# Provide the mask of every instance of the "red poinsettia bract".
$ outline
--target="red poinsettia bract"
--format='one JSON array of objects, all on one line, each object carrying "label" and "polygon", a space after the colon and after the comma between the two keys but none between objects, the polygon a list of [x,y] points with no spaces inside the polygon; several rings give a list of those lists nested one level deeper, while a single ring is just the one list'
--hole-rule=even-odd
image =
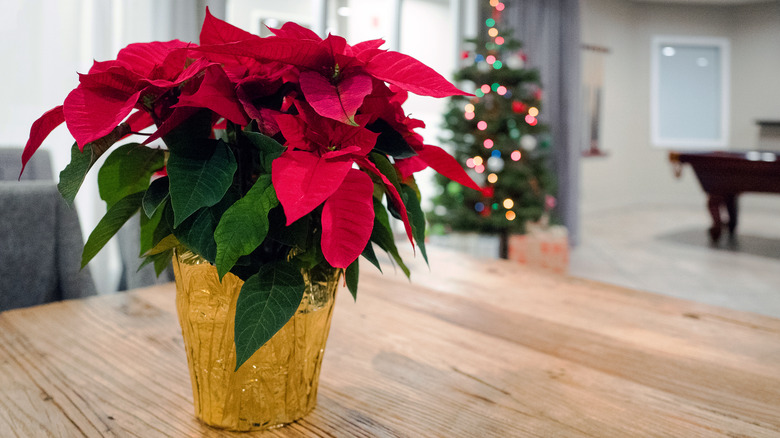
[{"label": "red poinsettia bract", "polygon": [[426,145],[414,130],[424,124],[406,116],[401,106],[408,92],[435,97],[465,94],[433,70],[408,55],[380,49],[383,40],[368,41],[350,46],[343,38],[331,35],[323,39],[310,30],[292,23],[273,30],[274,35],[263,39],[213,17],[207,10],[199,45],[177,41],[132,44],[119,52],[116,60],[95,63],[87,74],[80,75],[80,85],[69,94],[62,105],[50,110],[34,123],[22,157],[23,167],[54,128],[65,121],[79,148],[107,136],[124,122],[133,133],[154,125],[155,129],[145,143],[164,136],[198,113],[209,109],[212,124],[229,122],[241,129],[251,124],[255,129],[284,143],[285,151],[272,162],[272,184],[289,225],[320,207],[322,253],[331,267],[346,268],[362,253],[371,238],[374,221],[374,182],[381,182],[389,201],[401,218],[412,243],[412,229],[401,193],[371,156],[377,151],[378,139],[390,130],[407,145],[401,154],[378,151],[388,157],[402,180],[428,166],[457,182],[479,190],[455,159],[439,147]]}]

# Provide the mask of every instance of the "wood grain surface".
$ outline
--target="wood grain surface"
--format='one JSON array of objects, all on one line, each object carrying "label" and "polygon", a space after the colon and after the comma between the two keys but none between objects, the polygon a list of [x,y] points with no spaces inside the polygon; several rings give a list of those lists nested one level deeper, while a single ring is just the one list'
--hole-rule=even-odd
[{"label": "wood grain surface", "polygon": [[464,255],[432,249],[430,270],[420,259],[413,262],[411,283],[386,262],[384,276],[366,263],[362,269],[357,304],[345,290],[340,291],[322,371],[318,405],[309,416],[289,426],[263,433],[232,434],[203,426],[193,415],[191,388],[175,309],[172,285],[0,313],[0,437],[183,437],[187,436],[486,437],[780,437],[780,320],[528,269],[508,262],[477,260]]}]

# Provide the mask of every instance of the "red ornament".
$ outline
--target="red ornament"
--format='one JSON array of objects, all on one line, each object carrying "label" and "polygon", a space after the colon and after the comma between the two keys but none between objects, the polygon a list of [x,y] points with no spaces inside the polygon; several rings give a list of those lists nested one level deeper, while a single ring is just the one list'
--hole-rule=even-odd
[{"label": "red ornament", "polygon": [[525,52],[521,50],[519,50],[518,53],[518,55],[524,62],[527,61],[527,56]]},{"label": "red ornament", "polygon": [[556,198],[551,195],[547,194],[546,196],[545,194],[545,208],[546,210],[550,210],[554,208],[557,204]]},{"label": "red ornament", "polygon": [[470,55],[469,51],[465,50],[463,52],[462,50],[461,57],[463,59],[468,59]]},{"label": "red ornament", "polygon": [[522,114],[526,112],[527,107],[522,102],[518,101],[513,101],[512,104],[512,108],[513,112]]}]

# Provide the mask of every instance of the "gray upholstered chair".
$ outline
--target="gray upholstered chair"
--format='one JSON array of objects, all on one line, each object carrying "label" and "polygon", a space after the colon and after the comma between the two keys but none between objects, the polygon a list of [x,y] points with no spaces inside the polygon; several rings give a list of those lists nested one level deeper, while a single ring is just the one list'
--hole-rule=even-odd
[{"label": "gray upholstered chair", "polygon": [[[8,147],[0,146],[0,181],[17,181],[21,170],[21,158],[23,149],[18,147]],[[21,179],[22,181],[35,180],[54,180],[50,156],[47,150],[39,150],[28,163]]]},{"label": "gray upholstered chair", "polygon": [[[35,228],[36,233],[25,233],[26,237],[34,240],[37,234],[42,237],[35,250],[40,252],[42,243],[54,244],[50,228],[53,224],[52,219],[73,223],[75,227],[69,235],[72,240],[67,242],[69,247],[59,251],[67,251],[72,260],[67,267],[71,279],[63,279],[64,284],[69,284],[80,261],[83,239],[78,227],[78,218],[75,210],[69,208],[61,199],[56,209],[52,203],[59,199],[48,151],[39,150],[27,164],[21,182],[17,182],[21,168],[22,148],[0,147],[0,209],[0,254],[0,265],[13,251],[12,246],[22,241],[23,237],[15,237],[13,229],[25,223],[22,217],[32,214],[45,216],[39,226],[44,226],[45,230]],[[139,218],[135,216],[120,230],[117,237],[122,269],[118,290],[134,289],[173,280],[172,269],[168,269],[158,278],[155,274],[153,266],[148,265],[138,271],[141,261],[139,257]],[[34,293],[26,292],[24,297],[18,297],[0,283],[0,310],[33,305],[65,298],[74,298],[81,294],[90,295],[95,293],[94,284],[84,268],[83,273],[78,273],[76,282],[86,282],[81,293],[75,289],[55,292],[49,283],[55,277],[38,279],[48,286]],[[4,277],[15,278],[13,285],[24,276],[11,273],[15,268],[0,266],[0,282],[4,282]],[[46,184],[27,184],[31,180],[49,182]],[[30,273],[31,267],[18,272]],[[36,204],[38,199],[43,199],[41,206]],[[65,239],[64,235],[56,239]]]},{"label": "gray upholstered chair", "polygon": [[17,181],[21,164],[21,149],[11,150],[0,150],[0,311],[66,299],[85,297],[96,294],[94,283],[87,269],[81,270],[80,263],[83,241],[77,213],[63,201],[53,180],[49,156],[45,151],[41,151],[30,161],[21,181]]}]

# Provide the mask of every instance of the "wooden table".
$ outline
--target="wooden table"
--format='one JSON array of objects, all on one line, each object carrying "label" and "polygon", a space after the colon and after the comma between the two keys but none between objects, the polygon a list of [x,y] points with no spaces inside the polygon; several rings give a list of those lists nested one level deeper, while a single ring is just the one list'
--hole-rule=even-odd
[{"label": "wooden table", "polygon": [[[345,291],[340,292],[322,372],[318,407],[302,421],[270,432],[235,436],[262,436],[623,437],[780,437],[780,320],[528,269],[508,262],[479,260],[454,253],[431,250],[431,270],[416,260],[412,284],[386,264],[384,276],[364,265],[357,304]],[[206,437],[230,435],[201,425],[192,414],[191,390],[174,304],[172,285],[0,313],[0,437],[75,436]]]}]

